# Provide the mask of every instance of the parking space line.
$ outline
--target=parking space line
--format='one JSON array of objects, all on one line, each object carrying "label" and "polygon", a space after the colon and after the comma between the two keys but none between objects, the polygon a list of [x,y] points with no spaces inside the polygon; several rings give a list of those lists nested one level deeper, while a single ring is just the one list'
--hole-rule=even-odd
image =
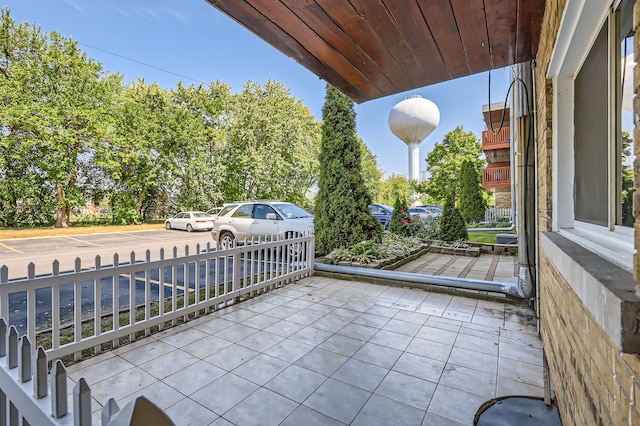
[{"label": "parking space line", "polygon": [[2,243],[0,243],[0,247],[1,246],[15,253],[23,254],[25,253],[21,251],[13,248]]},{"label": "parking space line", "polygon": [[129,232],[121,232],[121,234],[124,234],[129,236],[133,236],[137,238],[147,239],[158,240],[164,239],[166,238],[147,236],[149,235],[145,235],[137,234],[142,231],[133,231]]},{"label": "parking space line", "polygon": [[94,246],[102,246],[102,245],[79,239],[69,236],[64,236],[64,238],[71,239],[71,240],[85,244],[88,244]]}]

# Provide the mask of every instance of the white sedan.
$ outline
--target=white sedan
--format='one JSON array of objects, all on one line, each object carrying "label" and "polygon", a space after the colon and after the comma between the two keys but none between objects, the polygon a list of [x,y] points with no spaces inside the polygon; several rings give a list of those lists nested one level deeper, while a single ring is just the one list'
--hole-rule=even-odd
[{"label": "white sedan", "polygon": [[416,217],[422,220],[430,220],[442,216],[442,211],[440,206],[418,206],[409,208],[409,212],[412,217]]},{"label": "white sedan", "polygon": [[209,231],[213,228],[215,219],[211,214],[199,211],[189,211],[187,212],[181,212],[170,218],[165,221],[165,227],[167,230],[174,229],[179,229],[186,230],[189,232],[196,230],[202,230]]}]

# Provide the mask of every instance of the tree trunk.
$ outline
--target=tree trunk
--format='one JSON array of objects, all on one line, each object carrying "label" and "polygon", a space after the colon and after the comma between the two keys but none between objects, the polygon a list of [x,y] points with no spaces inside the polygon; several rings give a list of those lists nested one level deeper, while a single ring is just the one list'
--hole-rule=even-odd
[{"label": "tree trunk", "polygon": [[70,226],[69,211],[69,207],[63,206],[61,204],[65,197],[65,193],[64,188],[60,183],[57,183],[56,186],[58,202],[58,206],[56,210],[56,219],[54,227],[57,228],[67,228]]}]

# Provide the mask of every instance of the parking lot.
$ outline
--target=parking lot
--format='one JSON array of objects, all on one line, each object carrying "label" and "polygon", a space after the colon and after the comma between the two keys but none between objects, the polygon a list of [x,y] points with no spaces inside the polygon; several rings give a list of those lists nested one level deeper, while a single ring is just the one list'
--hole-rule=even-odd
[{"label": "parking lot", "polygon": [[0,240],[0,266],[8,266],[8,279],[14,279],[27,276],[29,263],[35,263],[35,274],[47,274],[52,272],[52,263],[56,260],[60,262],[59,271],[73,270],[75,263],[75,259],[80,258],[82,267],[93,267],[96,256],[100,256],[103,264],[112,263],[114,254],[118,254],[121,260],[129,260],[132,251],[137,259],[144,259],[148,249],[152,260],[160,258],[160,250],[164,247],[165,257],[173,257],[173,248],[176,247],[178,256],[184,255],[186,245],[191,254],[195,251],[198,243],[203,250],[208,242],[214,244],[210,232],[190,232],[171,230],[147,230],[96,234],[53,237]]}]

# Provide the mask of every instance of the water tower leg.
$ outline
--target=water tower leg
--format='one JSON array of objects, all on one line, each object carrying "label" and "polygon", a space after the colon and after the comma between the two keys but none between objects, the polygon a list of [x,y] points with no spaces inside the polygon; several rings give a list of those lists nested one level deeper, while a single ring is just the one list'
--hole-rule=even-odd
[{"label": "water tower leg", "polygon": [[410,180],[418,181],[419,175],[419,143],[409,143],[408,146],[408,153],[409,171],[408,176]]}]

